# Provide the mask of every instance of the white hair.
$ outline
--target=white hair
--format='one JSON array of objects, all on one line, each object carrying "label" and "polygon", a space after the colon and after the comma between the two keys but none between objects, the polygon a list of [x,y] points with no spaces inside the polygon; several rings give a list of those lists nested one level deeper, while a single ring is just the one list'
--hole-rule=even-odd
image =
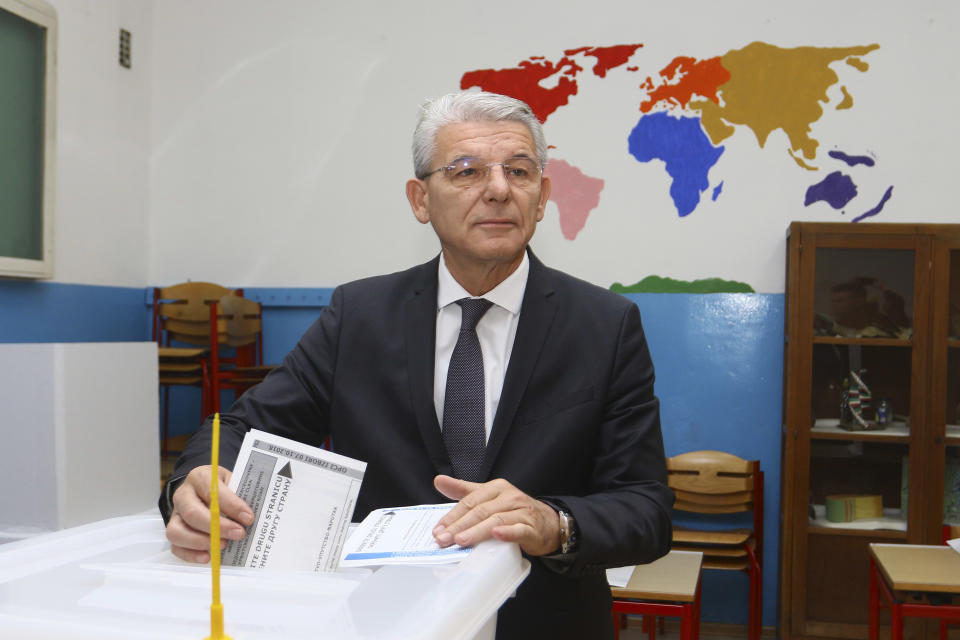
[{"label": "white hair", "polygon": [[516,121],[526,126],[533,139],[539,164],[543,169],[547,161],[547,146],[542,126],[530,107],[525,102],[503,95],[486,92],[472,91],[448,94],[425,102],[421,107],[421,113],[414,133],[412,147],[415,176],[422,179],[429,173],[436,147],[436,136],[439,130],[446,125],[470,122],[487,122]]}]

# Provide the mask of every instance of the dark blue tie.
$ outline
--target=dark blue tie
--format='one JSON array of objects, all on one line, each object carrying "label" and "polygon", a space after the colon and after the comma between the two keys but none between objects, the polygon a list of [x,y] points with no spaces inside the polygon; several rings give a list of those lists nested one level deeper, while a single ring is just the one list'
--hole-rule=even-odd
[{"label": "dark blue tie", "polygon": [[465,480],[479,482],[486,442],[484,422],[485,408],[483,358],[475,326],[493,303],[484,299],[465,298],[457,301],[462,310],[462,318],[459,336],[451,357],[448,372],[444,404],[442,435],[453,467],[455,477]]}]

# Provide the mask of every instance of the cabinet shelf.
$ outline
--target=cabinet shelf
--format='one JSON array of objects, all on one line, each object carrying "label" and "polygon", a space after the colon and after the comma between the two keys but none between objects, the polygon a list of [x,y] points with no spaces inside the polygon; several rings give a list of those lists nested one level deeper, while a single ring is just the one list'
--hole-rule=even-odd
[{"label": "cabinet shelf", "polygon": [[945,427],[946,444],[952,446],[960,446],[960,425],[955,425],[947,424]]},{"label": "cabinet shelf", "polygon": [[910,437],[908,426],[905,422],[896,421],[887,425],[885,429],[873,431],[849,431],[838,427],[838,419],[833,418],[817,419],[810,431],[811,438],[838,440],[865,441],[896,442],[909,443]]},{"label": "cabinet shelf", "polygon": [[891,529],[857,529],[833,527],[824,527],[811,522],[808,529],[808,533],[812,535],[831,536],[842,536],[862,538],[867,538],[872,541],[883,540],[892,540],[904,542],[908,539],[906,531],[895,530]]},{"label": "cabinet shelf", "polygon": [[810,518],[808,523],[810,532],[834,535],[869,535],[880,532],[885,537],[902,537],[894,534],[902,533],[904,538],[906,537],[907,523],[900,509],[884,508],[882,517],[856,520],[849,522],[832,522],[826,519],[826,509],[824,505],[812,505],[814,510],[814,518]]},{"label": "cabinet shelf", "polygon": [[814,344],[853,345],[874,346],[882,346],[908,348],[912,347],[912,340],[907,339],[887,338],[857,338],[841,337],[817,336],[812,339]]}]

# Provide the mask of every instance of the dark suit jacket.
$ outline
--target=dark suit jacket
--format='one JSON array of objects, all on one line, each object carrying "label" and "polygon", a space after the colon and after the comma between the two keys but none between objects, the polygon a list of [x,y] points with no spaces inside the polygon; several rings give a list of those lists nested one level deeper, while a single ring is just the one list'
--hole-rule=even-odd
[{"label": "dark suit jacket", "polygon": [[[653,392],[654,374],[637,307],[627,299],[544,266],[530,253],[531,265],[514,344],[484,460],[486,478],[504,478],[528,494],[566,504],[578,524],[580,545],[571,564],[532,559],[532,573],[499,613],[497,638],[595,639],[612,636],[609,590],[603,570],[608,567],[649,562],[669,551],[673,495],[667,487],[658,401]],[[358,521],[375,508],[447,501],[432,486],[436,474],[452,474],[433,403],[433,383],[438,259],[403,272],[357,281],[337,288],[330,303],[277,370],[238,400],[222,418],[221,465],[231,468],[247,428],[257,428],[318,446],[330,434],[336,452],[368,462],[354,517]],[[176,478],[209,461],[209,422],[188,444],[172,476]]]}]

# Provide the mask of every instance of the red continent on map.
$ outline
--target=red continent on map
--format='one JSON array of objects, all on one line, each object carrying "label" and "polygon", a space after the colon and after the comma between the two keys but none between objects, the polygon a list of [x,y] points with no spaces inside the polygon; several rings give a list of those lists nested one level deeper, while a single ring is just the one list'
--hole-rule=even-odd
[{"label": "red continent on map", "polygon": [[[538,119],[543,122],[560,107],[567,104],[571,96],[577,94],[578,86],[575,77],[584,70],[571,56],[582,54],[597,58],[597,64],[590,70],[597,76],[604,77],[609,70],[625,64],[642,43],[604,47],[584,47],[566,50],[563,58],[554,63],[541,56],[533,56],[519,63],[517,67],[501,69],[484,69],[469,71],[463,74],[460,85],[463,90],[477,85],[484,90],[511,96],[524,101],[533,109]],[[544,88],[539,82],[556,75],[560,76],[552,88]]]},{"label": "red continent on map", "polygon": [[[582,47],[564,51],[565,55],[570,56],[582,53],[596,58],[598,63],[591,69],[596,76],[603,78],[609,70],[625,64],[642,44],[631,44],[629,45],[618,45],[606,47]],[[636,71],[637,67],[632,67],[627,70]]]},{"label": "red continent on map", "polygon": [[659,74],[666,82],[654,90],[652,77],[639,86],[648,91],[649,98],[640,107],[641,112],[647,113],[663,100],[684,108],[694,95],[704,97],[718,104],[717,89],[730,80],[730,74],[722,65],[719,57],[699,61],[691,57],[677,57],[666,67]]},{"label": "red continent on map", "polygon": [[[556,64],[546,60],[524,60],[517,68],[497,69],[484,69],[466,72],[461,79],[461,88],[466,89],[473,86],[478,86],[485,90],[510,96],[525,101],[533,110],[539,120],[544,123],[548,116],[561,106],[567,104],[569,97],[577,93],[577,82],[570,77],[583,69],[568,58],[564,57]],[[555,87],[548,89],[540,86],[539,81],[559,73],[563,74],[558,80]]]}]

